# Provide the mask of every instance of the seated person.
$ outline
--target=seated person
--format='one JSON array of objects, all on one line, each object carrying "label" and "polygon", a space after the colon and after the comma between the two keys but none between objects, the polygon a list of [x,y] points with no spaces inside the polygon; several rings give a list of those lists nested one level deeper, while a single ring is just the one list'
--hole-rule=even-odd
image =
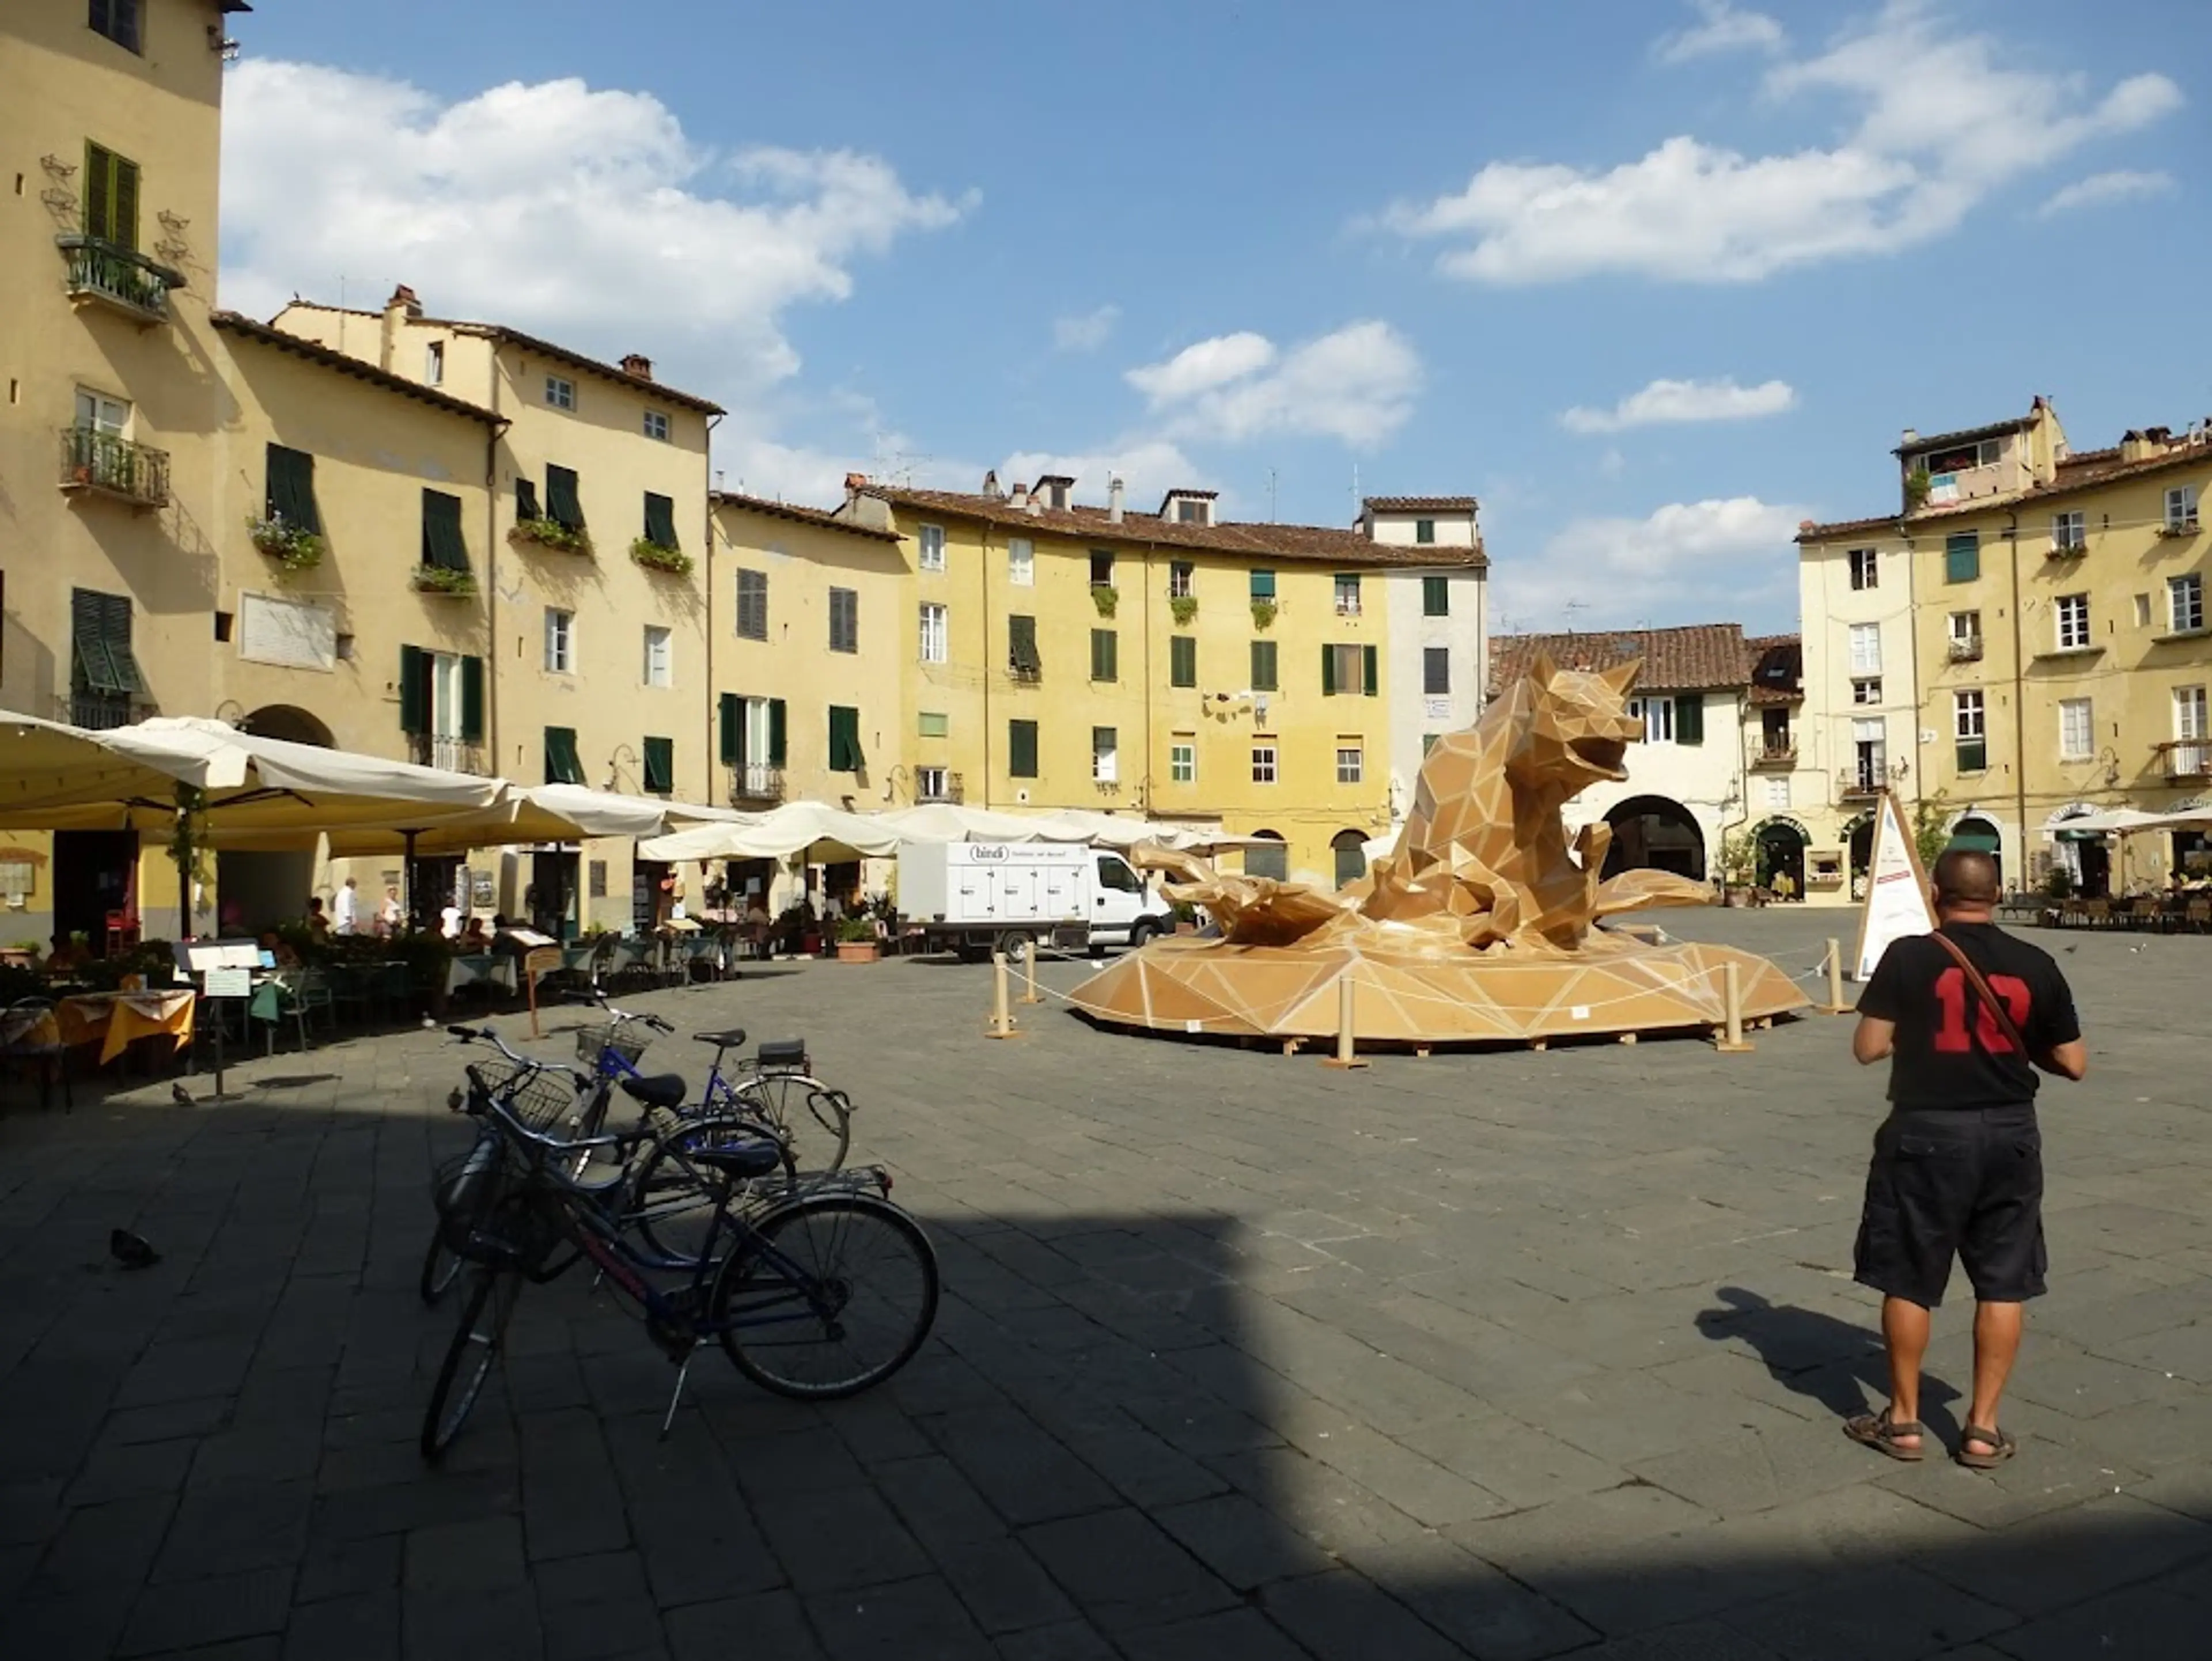
[{"label": "seated person", "polygon": [[272,956],[276,966],[281,968],[295,968],[301,967],[301,961],[294,949],[274,931],[268,931],[260,937],[259,944],[262,949]]},{"label": "seated person", "polygon": [[490,949],[491,941],[483,918],[471,914],[459,937],[459,949],[465,953],[478,953]]},{"label": "seated person", "polygon": [[319,897],[310,897],[306,921],[313,938],[319,942],[327,940],[330,930],[330,922],[324,911],[323,903]]},{"label": "seated person", "polygon": [[64,973],[80,967],[88,958],[88,952],[76,944],[68,934],[58,932],[52,937],[52,951],[44,966],[49,973]]}]

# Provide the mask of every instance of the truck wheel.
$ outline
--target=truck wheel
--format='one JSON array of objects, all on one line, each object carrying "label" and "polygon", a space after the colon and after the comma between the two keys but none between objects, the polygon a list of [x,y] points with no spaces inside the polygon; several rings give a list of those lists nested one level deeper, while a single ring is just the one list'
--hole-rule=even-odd
[{"label": "truck wheel", "polygon": [[1006,931],[1000,936],[997,942],[997,949],[1006,960],[1010,966],[1018,967],[1027,962],[1034,949],[1034,941],[1030,934],[1018,931]]},{"label": "truck wheel", "polygon": [[1128,948],[1133,951],[1142,949],[1158,932],[1158,926],[1151,921],[1140,919],[1131,925],[1128,936]]}]

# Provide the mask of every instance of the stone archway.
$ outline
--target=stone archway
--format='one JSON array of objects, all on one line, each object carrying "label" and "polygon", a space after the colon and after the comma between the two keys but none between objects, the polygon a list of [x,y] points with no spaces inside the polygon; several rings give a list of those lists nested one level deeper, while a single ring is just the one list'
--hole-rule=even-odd
[{"label": "stone archway", "polygon": [[[312,849],[277,852],[220,852],[216,857],[217,931],[221,934],[258,933],[279,924],[298,923],[305,917],[316,876],[315,854]],[[295,706],[276,705],[258,708],[236,722],[239,730],[253,736],[324,748],[335,748],[330,727],[310,712]]]},{"label": "stone archway", "polygon": [[1359,830],[1347,829],[1340,832],[1331,840],[1336,886],[1340,888],[1366,875],[1367,862],[1364,852],[1366,836]]},{"label": "stone archway", "polygon": [[1986,852],[1996,865],[2000,890],[2005,883],[2001,829],[1994,821],[1970,809],[1954,821],[1949,829],[1947,849],[1964,847]]},{"label": "stone archway", "polygon": [[325,748],[335,748],[334,737],[327,725],[310,712],[293,706],[277,705],[258,708],[238,722],[240,730],[254,736]]},{"label": "stone archway", "polygon": [[1614,833],[1601,875],[1608,877],[1632,869],[1657,869],[1701,882],[1707,875],[1705,837],[1694,816],[1680,803],[1664,797],[1648,795],[1627,798],[1608,811],[1605,819]]},{"label": "stone archway", "polygon": [[1287,846],[1281,834],[1269,829],[1257,829],[1250,833],[1251,837],[1269,846],[1248,846],[1243,852],[1243,868],[1245,875],[1287,881],[1289,871]]},{"label": "stone archway", "polygon": [[[1805,894],[1806,851],[1811,839],[1804,826],[1793,819],[1777,815],[1760,823],[1753,832],[1756,886],[1797,900]],[[1786,888],[1778,879],[1786,876],[1789,880]]]}]

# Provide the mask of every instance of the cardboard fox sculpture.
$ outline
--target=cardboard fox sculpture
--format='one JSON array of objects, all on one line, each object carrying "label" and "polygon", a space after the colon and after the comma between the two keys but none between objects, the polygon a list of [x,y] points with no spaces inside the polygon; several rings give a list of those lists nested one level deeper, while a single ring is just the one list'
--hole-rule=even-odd
[{"label": "cardboard fox sculpture", "polygon": [[1644,730],[1626,703],[1640,665],[1632,662],[1600,671],[1562,669],[1543,655],[1467,730],[1439,739],[1421,766],[1413,807],[1394,852],[1339,892],[1216,871],[1188,856],[1140,848],[1138,862],[1181,876],[1168,897],[1204,906],[1218,924],[1220,938],[1167,937],[1126,956],[1078,988],[1073,1001],[1102,1021],[1177,1032],[1319,1038],[1338,1031],[1340,980],[1352,979],[1357,1038],[1419,1046],[1707,1028],[1723,1021],[1723,966],[1737,964],[1745,1019],[1768,1017],[1808,1003],[1790,979],[1767,961],[1727,947],[1655,943],[1597,925],[1602,917],[1656,906],[1709,904],[1707,885],[1650,870],[1601,880],[1611,827],[1592,823],[1568,839],[1560,809],[1589,784],[1625,779],[1627,748]]}]

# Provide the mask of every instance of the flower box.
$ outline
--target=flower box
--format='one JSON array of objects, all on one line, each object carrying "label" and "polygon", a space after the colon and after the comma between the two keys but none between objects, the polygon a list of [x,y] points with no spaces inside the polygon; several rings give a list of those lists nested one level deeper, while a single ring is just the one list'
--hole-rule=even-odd
[{"label": "flower box", "polygon": [[247,524],[250,536],[257,549],[285,572],[303,571],[319,565],[327,549],[322,536],[285,521],[280,515],[264,519],[249,518]]},{"label": "flower box", "polygon": [[643,568],[667,574],[687,577],[694,568],[693,557],[679,549],[667,547],[640,537],[631,544],[630,558]]},{"label": "flower box", "polygon": [[508,533],[511,543],[532,543],[549,550],[592,557],[594,549],[587,531],[581,526],[572,528],[549,518],[520,520]]},{"label": "flower box", "polygon": [[416,592],[453,597],[473,597],[478,591],[472,572],[441,567],[417,566],[412,573],[411,585]]}]

